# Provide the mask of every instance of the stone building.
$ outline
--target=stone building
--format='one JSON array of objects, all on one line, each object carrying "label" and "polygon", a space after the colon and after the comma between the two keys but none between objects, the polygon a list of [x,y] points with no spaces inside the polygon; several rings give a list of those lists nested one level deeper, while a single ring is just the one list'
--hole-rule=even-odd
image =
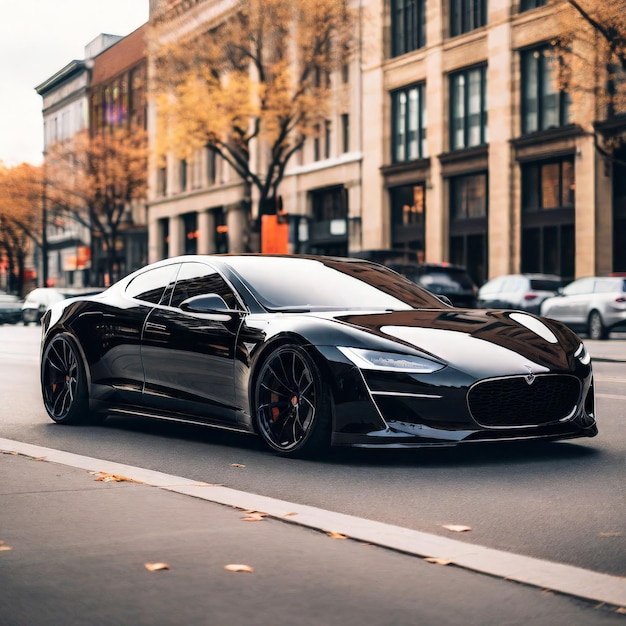
[{"label": "stone building", "polygon": [[[93,59],[104,50],[120,40],[121,36],[101,34],[85,46],[85,58],[72,61],[34,88],[43,99],[44,161],[51,146],[69,141],[77,134],[88,129],[89,122],[88,107],[88,96]],[[91,250],[90,232],[86,224],[87,220],[86,209],[82,217],[58,207],[49,206],[46,227],[46,271],[43,270],[44,260],[40,258],[34,260],[41,277],[44,273],[49,286],[82,286],[90,284]]]},{"label": "stone building", "polygon": [[[89,92],[89,125],[92,136],[120,126],[132,132],[133,128],[145,129],[147,125],[147,56],[146,25],[144,24],[103,51],[93,59]],[[120,223],[116,254],[117,275],[121,277],[148,263],[146,203],[142,200],[127,204]],[[96,230],[93,235],[93,272],[95,284],[101,285],[108,284],[110,280],[107,274],[106,257],[101,236]]]},{"label": "stone building", "polygon": [[[354,0],[351,4],[358,12],[358,45],[352,63],[332,78],[334,99],[332,111],[318,133],[290,163],[280,187],[291,252],[349,255],[384,249],[412,261],[449,262],[465,265],[479,284],[494,276],[517,271],[559,273],[564,279],[626,269],[626,190],[623,147],[615,163],[602,157],[594,143],[598,133],[622,136],[626,128],[624,117],[598,121],[594,102],[589,103],[588,124],[573,124],[569,98],[555,88],[553,40],[558,31],[554,11],[545,0]],[[235,173],[206,151],[189,163],[169,155],[164,167],[152,162],[149,204],[149,260],[180,254],[237,251],[244,249],[240,204],[245,201],[245,189]],[[151,17],[165,6],[174,10],[184,32],[186,19],[195,23],[214,20],[227,5],[215,0],[151,1]],[[156,127],[153,110],[148,128]]]}]

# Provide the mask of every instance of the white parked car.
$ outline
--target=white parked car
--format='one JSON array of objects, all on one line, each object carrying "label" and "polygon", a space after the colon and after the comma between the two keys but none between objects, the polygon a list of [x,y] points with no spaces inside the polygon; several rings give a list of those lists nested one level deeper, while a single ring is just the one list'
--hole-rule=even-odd
[{"label": "white parked car", "polygon": [[39,324],[44,314],[52,305],[65,299],[80,295],[87,295],[101,292],[102,288],[35,288],[26,297],[22,306],[22,320],[24,324],[33,323]]},{"label": "white parked car", "polygon": [[544,300],[541,306],[541,315],[564,323],[575,331],[587,333],[590,339],[607,339],[611,331],[621,326],[626,326],[626,277],[620,276],[598,276],[578,279],[570,283],[560,291],[558,295]]}]

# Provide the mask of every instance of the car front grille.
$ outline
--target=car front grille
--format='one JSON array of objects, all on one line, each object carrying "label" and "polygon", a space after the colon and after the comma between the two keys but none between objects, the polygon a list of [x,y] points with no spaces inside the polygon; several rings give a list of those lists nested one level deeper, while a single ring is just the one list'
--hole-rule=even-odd
[{"label": "car front grille", "polygon": [[580,383],[576,377],[565,375],[538,375],[533,378],[518,376],[483,381],[474,385],[468,392],[468,404],[472,417],[480,425],[488,428],[535,426],[557,421],[570,417],[580,396]]}]

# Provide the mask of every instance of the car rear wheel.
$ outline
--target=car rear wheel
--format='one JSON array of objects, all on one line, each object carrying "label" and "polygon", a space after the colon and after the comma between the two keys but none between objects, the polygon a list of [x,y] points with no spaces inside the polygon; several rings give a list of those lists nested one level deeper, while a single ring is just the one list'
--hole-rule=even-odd
[{"label": "car rear wheel", "polygon": [[308,456],[318,453],[329,445],[332,420],[330,396],[318,368],[313,360],[301,346],[290,344],[281,346],[274,350],[264,362],[256,379],[255,390],[256,424],[259,432],[268,447],[284,456]]},{"label": "car rear wheel", "polygon": [[590,313],[588,323],[588,331],[590,339],[595,340],[602,340],[607,338],[608,334],[602,320],[602,318],[599,312],[594,310]]},{"label": "car rear wheel", "polygon": [[84,423],[90,421],[87,380],[84,366],[75,342],[68,334],[59,334],[52,338],[45,348],[42,359],[41,372],[42,394],[45,407],[51,419],[58,423],[69,424]]}]

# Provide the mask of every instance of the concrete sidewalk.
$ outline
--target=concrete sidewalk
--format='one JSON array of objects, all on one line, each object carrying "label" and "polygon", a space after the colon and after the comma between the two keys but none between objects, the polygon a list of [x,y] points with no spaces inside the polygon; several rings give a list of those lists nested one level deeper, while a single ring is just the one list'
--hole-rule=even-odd
[{"label": "concrete sidewalk", "polygon": [[[277,625],[484,624],[617,624],[625,621],[617,609],[449,566],[429,563],[420,558],[304,528],[284,521],[259,515],[117,477],[18,454],[0,453],[0,624],[5,626],[88,625]],[[249,566],[252,572],[233,572],[224,568],[231,563]],[[150,572],[146,564],[165,563],[168,568]]]}]

